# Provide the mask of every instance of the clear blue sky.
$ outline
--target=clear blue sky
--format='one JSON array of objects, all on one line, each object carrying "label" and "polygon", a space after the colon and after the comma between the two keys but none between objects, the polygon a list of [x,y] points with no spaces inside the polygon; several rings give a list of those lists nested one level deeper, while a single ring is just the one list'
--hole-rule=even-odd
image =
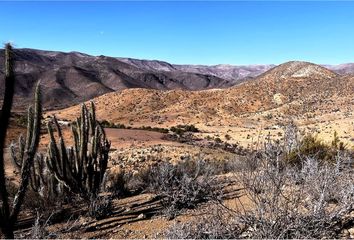
[{"label": "clear blue sky", "polygon": [[244,2],[70,2],[0,2],[0,42],[12,41],[19,48],[33,48],[49,50],[78,51],[94,55],[166,60],[172,63],[205,64],[247,64],[280,63],[291,60],[303,60],[318,63],[336,64],[354,61],[354,2]]}]

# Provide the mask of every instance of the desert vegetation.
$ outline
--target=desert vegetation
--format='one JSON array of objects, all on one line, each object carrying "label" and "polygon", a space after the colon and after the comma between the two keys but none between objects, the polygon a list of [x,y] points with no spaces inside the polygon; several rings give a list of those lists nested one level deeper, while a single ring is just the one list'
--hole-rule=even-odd
[{"label": "desert vegetation", "polygon": [[[80,105],[74,119],[61,121],[56,114],[42,118],[41,83],[37,83],[34,95],[34,104],[28,108],[26,117],[22,114],[11,115],[16,78],[13,69],[12,47],[8,43],[6,47],[5,70],[5,93],[0,116],[0,183],[1,189],[0,228],[4,238],[76,238],[141,237],[146,235],[133,235],[124,227],[149,225],[150,221],[160,221],[162,227],[146,236],[152,238],[338,238],[354,237],[353,204],[354,199],[353,162],[354,153],[350,145],[344,143],[336,131],[330,141],[322,140],[320,135],[297,127],[293,121],[283,122],[281,114],[255,112],[256,121],[268,121],[264,129],[269,133],[262,139],[249,131],[237,132],[247,135],[247,140],[259,139],[247,147],[240,145],[232,131],[233,125],[223,126],[223,122],[218,123],[223,131],[214,133],[212,127],[183,119],[167,126],[140,124],[113,123],[110,119],[97,120],[96,113],[105,110],[96,107],[102,103],[92,101]],[[109,130],[129,131],[156,137],[151,145],[133,139],[129,147],[116,144],[123,139],[111,141],[107,134]],[[7,146],[6,138],[11,131],[11,117],[25,135],[16,136],[16,140]],[[207,107],[210,112],[221,114],[225,109]],[[248,93],[257,90],[253,81],[250,87],[245,87]],[[270,97],[264,94],[264,102],[270,101]],[[210,92],[200,93],[209,96]],[[267,75],[262,77],[268,82]],[[250,106],[243,106],[244,111]]]},{"label": "desert vegetation", "polygon": [[[284,143],[267,142],[262,150],[258,150],[253,154],[247,156],[233,171],[234,176],[243,190],[243,194],[247,200],[235,199],[235,208],[231,209],[223,204],[217,206],[209,213],[191,222],[175,224],[162,234],[167,238],[182,238],[186,239],[213,238],[307,238],[327,238],[352,237],[352,233],[347,230],[353,227],[352,218],[354,189],[353,180],[352,152],[343,149],[337,150],[333,161],[327,161],[327,154],[334,154],[330,146],[325,146],[326,152],[322,152],[324,144],[311,138],[312,148],[308,151],[303,151],[303,143],[309,141],[309,136],[304,136],[299,143],[301,145],[293,145],[295,138],[287,139]],[[298,152],[298,158],[302,160],[296,166],[287,160],[294,155],[294,151]],[[313,155],[313,148],[319,148],[317,156]]]}]

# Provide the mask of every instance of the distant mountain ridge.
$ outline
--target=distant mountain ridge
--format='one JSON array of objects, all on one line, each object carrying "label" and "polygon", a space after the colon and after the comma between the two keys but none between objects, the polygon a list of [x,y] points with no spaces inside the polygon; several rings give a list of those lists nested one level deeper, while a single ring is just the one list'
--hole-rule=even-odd
[{"label": "distant mountain ridge", "polygon": [[146,70],[170,71],[180,71],[200,74],[207,75],[211,75],[219,77],[229,81],[234,84],[244,79],[252,78],[256,77],[262,73],[276,66],[272,64],[258,65],[243,65],[239,66],[223,64],[215,65],[183,65],[171,64],[163,61],[155,60],[142,60],[127,58],[118,58],[127,63]]},{"label": "distant mountain ridge", "polygon": [[[245,66],[219,65],[212,66],[198,65],[178,65],[156,60],[143,60],[127,58],[121,58],[102,56],[93,56],[78,52],[71,52],[67,53],[56,51],[49,51],[30,49],[15,49],[16,72],[16,99],[25,100],[31,98],[34,85],[39,79],[42,83],[44,95],[44,106],[54,108],[61,108],[82,102],[107,93],[132,88],[139,88],[165,90],[181,89],[186,90],[203,90],[217,88],[228,88],[250,79],[254,79],[272,69],[276,65],[253,65]],[[324,65],[327,69],[331,69],[339,74],[349,74],[354,73],[354,64]],[[3,67],[0,67],[0,99],[2,98],[4,89],[4,74]],[[0,49],[0,62],[4,62],[4,51]],[[16,101],[18,107],[25,106],[26,101]]]},{"label": "distant mountain ridge", "polygon": [[[173,89],[198,90],[205,89],[230,87],[232,83],[224,79],[211,75],[202,74],[179,71],[164,71],[152,69],[148,70],[144,68],[140,68],[122,61],[117,58],[102,56],[92,56],[76,52],[65,53],[61,52],[36,50],[32,49],[15,49],[14,53],[15,63],[15,72],[17,81],[15,87],[16,97],[20,99],[27,99],[31,97],[33,88],[36,82],[40,80],[43,88],[44,96],[44,106],[58,108],[75,104],[109,92],[118,91],[129,88],[143,88],[164,90]],[[0,69],[0,100],[3,95],[4,81],[4,71]],[[4,63],[4,51],[0,50],[0,62]]]}]

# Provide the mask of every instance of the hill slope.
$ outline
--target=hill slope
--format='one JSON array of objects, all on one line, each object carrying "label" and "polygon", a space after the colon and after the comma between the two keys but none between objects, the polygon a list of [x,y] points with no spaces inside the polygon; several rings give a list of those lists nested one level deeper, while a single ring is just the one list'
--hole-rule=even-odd
[{"label": "hill slope", "polygon": [[[126,58],[117,58],[102,56],[92,56],[76,52],[65,53],[61,52],[29,49],[15,49],[16,70],[17,79],[15,108],[26,107],[28,99],[32,97],[33,87],[36,81],[40,80],[43,87],[44,107],[49,108],[61,108],[79,103],[104,94],[131,88],[139,88],[165,90],[177,89],[190,90],[201,90],[217,88],[225,88],[237,85],[246,80],[251,80],[275,66],[273,65],[257,65],[243,66],[221,65],[210,66],[196,65],[174,65],[166,62],[153,60],[142,60]],[[294,62],[291,66],[284,66],[273,71],[273,76],[279,80],[277,76],[298,78],[309,77],[307,71],[311,72],[310,76],[314,77],[322,72],[331,75],[329,71],[317,65],[311,65],[312,70],[303,68],[307,63]],[[352,63],[335,66],[325,66],[341,73],[349,74],[354,71]],[[0,101],[3,95],[4,85],[3,70],[0,68]],[[4,52],[0,49],[0,62],[4,61]],[[292,77],[288,72],[293,72]]]},{"label": "hill slope", "polygon": [[[229,81],[210,75],[185,72],[177,70],[172,72],[155,69],[143,69],[124,62],[116,58],[101,56],[92,56],[76,52],[67,53],[29,49],[15,49],[15,56],[16,66],[15,70],[17,79],[16,86],[16,97],[22,100],[27,100],[31,95],[35,82],[40,80],[43,86],[44,98],[44,106],[57,108],[81,102],[103,94],[129,88],[145,88],[165,90],[170,89],[180,89],[195,90],[226,87],[232,85]],[[2,96],[4,84],[3,69],[0,72],[0,97]],[[4,62],[4,50],[0,51],[0,62]]]},{"label": "hill slope", "polygon": [[[353,96],[354,82],[354,77],[343,77],[320,66],[309,63],[299,62],[289,62],[270,70],[259,77],[228,89],[208,90],[191,92],[180,90],[163,91],[142,89],[130,89],[119,92],[106,94],[93,100],[97,105],[98,117],[115,122],[129,122],[152,125],[159,123],[186,123],[190,122],[208,124],[219,122],[232,122],[234,118],[246,115],[259,113],[273,109],[278,109],[283,114],[290,116],[297,117],[307,113],[319,110],[329,112],[340,106],[348,106]],[[77,113],[79,106],[60,111],[60,115],[65,118],[71,118]]]}]

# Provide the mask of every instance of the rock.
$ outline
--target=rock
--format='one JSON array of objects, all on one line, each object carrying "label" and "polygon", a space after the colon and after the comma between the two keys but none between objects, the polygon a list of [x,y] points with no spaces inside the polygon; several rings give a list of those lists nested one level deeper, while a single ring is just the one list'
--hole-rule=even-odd
[{"label": "rock", "polygon": [[350,238],[354,238],[354,228],[351,228],[347,230],[349,234]]},{"label": "rock", "polygon": [[347,239],[350,238],[350,234],[348,230],[347,229],[343,229],[345,230],[342,230],[339,236],[339,238],[343,238]]},{"label": "rock", "polygon": [[146,215],[142,213],[136,218],[139,219],[145,219],[146,217]]}]

